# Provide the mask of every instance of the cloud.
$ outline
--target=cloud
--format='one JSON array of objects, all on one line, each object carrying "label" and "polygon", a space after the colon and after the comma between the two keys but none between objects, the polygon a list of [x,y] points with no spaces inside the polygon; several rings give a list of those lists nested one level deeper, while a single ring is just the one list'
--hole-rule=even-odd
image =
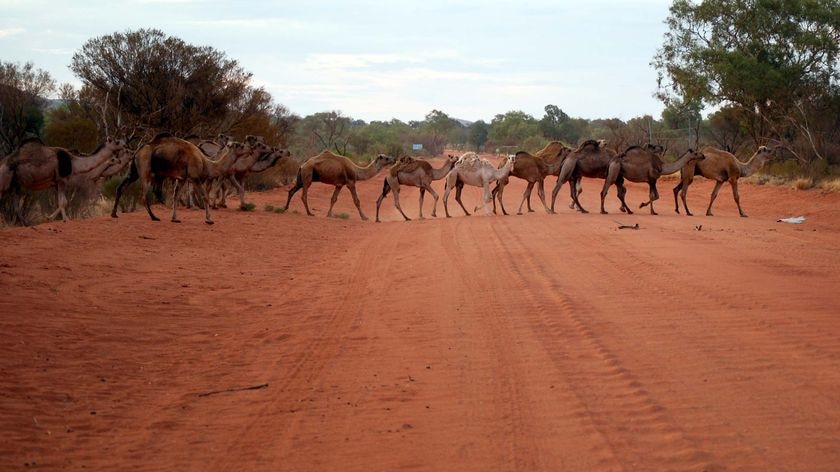
[{"label": "cloud", "polygon": [[11,36],[22,33],[26,31],[26,29],[17,27],[15,28],[4,28],[0,29],[0,38],[3,38]]},{"label": "cloud", "polygon": [[74,49],[61,48],[33,48],[32,50],[36,52],[44,54],[59,55],[71,55],[74,53]]},{"label": "cloud", "polygon": [[[271,17],[267,18],[239,18],[203,20],[187,20],[177,22],[184,25],[214,28],[237,28],[242,29],[244,33],[252,29],[292,29],[296,30],[311,29],[313,25],[303,21],[280,17]],[[173,1],[171,0],[149,0],[152,1]]]}]

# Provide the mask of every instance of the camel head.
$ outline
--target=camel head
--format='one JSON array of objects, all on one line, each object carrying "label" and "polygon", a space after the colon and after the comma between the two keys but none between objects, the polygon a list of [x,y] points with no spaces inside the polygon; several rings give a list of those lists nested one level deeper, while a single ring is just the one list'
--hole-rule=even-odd
[{"label": "camel head", "polygon": [[232,137],[228,135],[223,134],[219,134],[216,138],[216,143],[224,147],[225,146],[230,142],[232,141]]},{"label": "camel head", "polygon": [[764,146],[760,146],[757,150],[753,157],[754,158],[758,157],[766,160],[767,161],[781,160],[780,154],[775,147]]},{"label": "camel head", "polygon": [[109,137],[105,141],[104,145],[107,149],[111,150],[115,154],[126,147],[126,142],[122,139],[116,139]]},{"label": "camel head", "polygon": [[387,166],[394,164],[397,160],[393,157],[385,154],[379,154],[374,160],[374,165],[377,169],[381,169]]},{"label": "camel head", "polygon": [[683,155],[683,156],[688,155],[689,157],[689,162],[694,161],[700,161],[705,159],[705,155],[699,150],[695,150],[691,148],[689,148]]},{"label": "camel head", "polygon": [[665,151],[665,147],[661,145],[657,144],[652,144],[648,143],[645,148],[650,152],[660,157],[664,155]]},{"label": "camel head", "polygon": [[259,143],[260,144],[265,144],[265,139],[261,136],[247,135],[244,142],[250,146],[255,146]]}]

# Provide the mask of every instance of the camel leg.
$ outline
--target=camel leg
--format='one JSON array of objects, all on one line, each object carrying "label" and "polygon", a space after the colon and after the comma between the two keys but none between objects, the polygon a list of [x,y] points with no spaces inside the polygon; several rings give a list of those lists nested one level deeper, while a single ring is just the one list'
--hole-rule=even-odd
[{"label": "camel leg", "polygon": [[[497,183],[497,185],[494,189],[495,195],[498,199],[499,205],[502,211],[503,215],[508,215],[505,207],[503,201],[503,195],[506,185]],[[495,213],[495,199],[493,200],[494,206],[494,215]]]},{"label": "camel leg", "polygon": [[493,198],[489,185],[489,181],[483,185],[484,194],[483,192],[483,204],[485,215],[489,215],[490,209],[490,205]]},{"label": "camel leg", "polygon": [[544,182],[544,178],[537,181],[537,190],[538,196],[541,202],[544,206],[544,208],[547,214],[551,214],[552,212],[550,208],[547,205],[545,197]]},{"label": "camel leg", "polygon": [[[495,186],[492,191],[493,201],[493,213],[496,214],[497,210],[496,200],[501,198],[500,196],[503,192],[504,184],[497,181]],[[504,208],[503,211],[504,213]],[[501,200],[500,201],[501,204]]]},{"label": "camel leg", "polygon": [[173,188],[172,207],[172,215],[171,222],[178,223],[182,222],[177,218],[177,208],[179,197],[179,190],[181,190],[188,185],[186,184],[179,189],[179,180],[175,179]]},{"label": "camel leg", "polygon": [[[355,182],[348,182],[347,186],[350,191],[352,197],[355,205],[359,212],[360,217],[363,221],[367,221],[369,219],[364,214],[361,208],[360,200],[356,192],[355,186]],[[396,200],[396,193],[395,195],[395,202]]]},{"label": "camel leg", "polygon": [[526,199],[528,212],[534,212],[534,211],[531,206],[531,193],[534,183],[529,182],[529,186],[527,190],[527,195]]},{"label": "camel leg", "polygon": [[[230,175],[228,178],[229,181],[233,183],[237,190],[240,201],[240,209],[244,209],[247,204],[245,200],[245,192],[244,185],[236,179],[235,175]],[[227,193],[225,189],[223,189],[222,194],[222,203],[224,203],[225,195]]]},{"label": "camel leg", "polygon": [[724,182],[720,181],[716,181],[715,186],[711,195],[709,205],[707,209],[706,216],[713,216],[712,211],[711,211],[713,203],[717,197],[718,193]]},{"label": "camel leg", "polygon": [[616,184],[617,188],[617,192],[618,198],[621,204],[621,209],[629,215],[633,214],[629,207],[626,203],[625,198],[627,191],[626,187],[624,185],[623,176]]},{"label": "camel leg", "polygon": [[410,221],[410,218],[405,214],[401,208],[401,206],[399,200],[399,188],[395,186],[396,187],[393,187],[392,191],[394,198],[395,205],[398,210],[401,214],[404,217],[405,221]]},{"label": "camel leg", "polygon": [[332,210],[336,202],[340,191],[342,187],[342,185],[337,185],[332,195],[329,209],[327,213],[327,217],[331,217],[332,215]]},{"label": "camel leg", "polygon": [[63,222],[67,222],[68,220],[66,213],[67,200],[65,190],[65,183],[60,180],[56,182],[56,188],[57,200],[58,208],[47,218],[50,220],[54,219],[60,212]]},{"label": "camel leg", "polygon": [[534,212],[530,207],[530,198],[532,190],[536,182],[531,182],[529,181],[527,185],[526,189],[523,193],[522,199],[518,208],[517,215],[522,215],[522,208],[526,201],[528,202],[528,212]]},{"label": "camel leg", "polygon": [[143,202],[149,216],[152,221],[159,221],[159,218],[155,216],[151,208],[151,205],[148,196],[148,190],[151,183],[145,179],[141,180],[141,181],[141,194]]},{"label": "camel leg", "polygon": [[[229,191],[229,188],[226,181],[224,180],[219,181],[218,202],[218,206],[222,208],[227,208],[226,202],[226,198]],[[244,204],[244,188],[240,197],[240,209]]]},{"label": "camel leg", "polygon": [[[378,198],[376,204],[376,215],[375,222],[380,222],[379,214],[382,201],[386,198],[388,193],[390,190],[390,186],[386,177],[383,182],[383,188],[382,192]],[[421,211],[422,213],[422,208]]]},{"label": "camel leg", "polygon": [[422,220],[424,219],[423,214],[423,205],[426,189],[425,185],[420,187],[419,196],[419,217],[418,219]]},{"label": "camel leg", "polygon": [[114,218],[118,218],[117,210],[120,199],[123,192],[126,187],[138,179],[138,175],[134,169],[134,164],[131,164],[132,169],[129,173],[121,182],[118,187],[116,191],[113,209],[112,208],[111,217]]},{"label": "camel leg", "polygon": [[[581,182],[582,180],[579,176],[574,183],[574,187],[578,200],[583,191]],[[582,208],[576,203],[574,198],[572,198],[569,204],[569,208],[574,210],[575,209],[582,211]]]},{"label": "camel leg", "polygon": [[650,192],[649,196],[650,200],[649,202],[650,208],[650,215],[656,215],[659,213],[656,213],[653,206],[653,202],[659,199],[658,190],[656,184],[656,180],[654,180],[649,183],[650,187]]},{"label": "camel leg", "polygon": [[673,188],[674,199],[675,203],[675,211],[678,215],[680,212],[679,207],[678,194],[683,187],[684,186],[682,180],[678,185]]},{"label": "camel leg", "polygon": [[201,190],[202,198],[204,199],[205,217],[205,223],[209,225],[215,224],[211,218],[209,200],[209,196],[208,191],[206,187],[203,183],[195,182],[195,186],[199,187]]},{"label": "camel leg", "polygon": [[446,217],[450,219],[451,216],[448,211],[448,198],[452,188],[448,178],[445,187],[443,197],[443,204],[445,212]]},{"label": "camel leg", "polygon": [[[431,186],[430,184],[426,184],[425,189],[427,191],[431,194],[434,200],[433,199],[433,204],[432,217],[436,217],[436,207],[439,199],[438,195]],[[422,212],[421,214],[421,220],[422,218]],[[422,209],[422,204],[421,206],[421,211]],[[421,193],[423,189],[421,189]],[[421,195],[422,197],[422,192]]]},{"label": "camel leg", "polygon": [[737,180],[732,179],[734,180],[730,180],[730,184],[732,188],[733,196],[739,211],[740,217],[749,217],[743,210],[740,204],[740,200],[738,187]]},{"label": "camel leg", "polygon": [[17,218],[21,225],[26,226],[30,226],[28,220],[24,217],[23,212],[23,202],[24,198],[20,195],[19,191],[12,191],[12,203],[15,214]]},{"label": "camel leg", "polygon": [[301,197],[306,211],[308,216],[314,216],[314,215],[310,210],[308,204],[308,186],[305,184],[303,184],[302,191],[302,195]]},{"label": "camel leg", "polygon": [[578,197],[583,190],[580,190],[581,184],[581,178],[575,178],[570,180],[570,197],[571,195],[573,205],[571,205],[572,208],[577,207],[580,212],[585,214],[589,212],[583,208],[579,201]]},{"label": "camel leg", "polygon": [[[286,211],[289,207],[291,200],[295,193],[303,188],[303,185],[300,179],[297,179],[295,185],[289,190],[286,204],[283,208],[283,211]],[[306,193],[304,190],[304,194]]]},{"label": "camel leg", "polygon": [[464,185],[462,182],[457,182],[456,185],[456,193],[455,198],[456,200],[459,204],[464,212],[466,216],[470,216],[470,213],[467,211],[462,202],[461,197],[462,192]]},{"label": "camel leg", "polygon": [[[605,209],[605,200],[608,193],[609,189],[614,183],[618,186],[617,182],[619,178],[620,168],[620,163],[615,161],[610,164],[600,195],[600,214],[609,214]],[[621,199],[620,194],[618,199]]]},{"label": "camel leg", "polygon": [[558,177],[558,178],[554,187],[552,191],[552,195],[551,198],[552,204],[550,208],[551,212],[551,213],[555,213],[555,205],[558,192],[559,193],[561,186],[562,188],[563,182],[561,179],[563,177]]}]

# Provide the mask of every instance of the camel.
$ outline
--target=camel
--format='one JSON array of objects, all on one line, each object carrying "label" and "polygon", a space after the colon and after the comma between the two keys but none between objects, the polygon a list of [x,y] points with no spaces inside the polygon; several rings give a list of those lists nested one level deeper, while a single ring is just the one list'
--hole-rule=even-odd
[{"label": "camel", "polygon": [[251,166],[248,172],[251,173],[260,173],[274,166],[283,159],[292,157],[289,150],[278,148],[273,148],[272,152],[266,156],[261,158]]},{"label": "camel", "polygon": [[47,218],[52,219],[60,213],[64,222],[69,221],[66,212],[67,199],[65,193],[65,188],[70,177],[95,172],[100,175],[107,167],[108,162],[126,145],[123,140],[108,139],[88,156],[74,155],[63,148],[46,146],[37,138],[28,139],[12,154],[5,158],[0,165],[0,198],[11,190],[14,210],[19,221],[25,225],[29,225],[21,213],[19,189],[40,190],[54,186],[57,194],[58,209]]},{"label": "camel", "polygon": [[337,200],[340,190],[346,185],[350,191],[355,205],[362,220],[368,220],[361,209],[360,201],[356,192],[356,182],[370,179],[377,175],[382,169],[395,163],[395,159],[391,156],[380,154],[366,167],[361,167],[355,164],[348,158],[325,150],[319,154],[310,158],[302,164],[298,172],[295,185],[289,190],[286,204],[282,210],[287,210],[294,194],[299,190],[303,190],[301,197],[308,216],[314,216],[308,205],[308,188],[314,182],[320,182],[335,186],[327,216],[332,216],[332,210]]},{"label": "camel", "polygon": [[497,169],[487,160],[479,157],[474,153],[467,153],[459,159],[447,175],[443,199],[445,212],[447,218],[451,217],[448,211],[448,197],[452,188],[456,188],[456,199],[466,216],[470,215],[461,201],[461,192],[464,185],[482,187],[484,191],[483,205],[487,208],[493,198],[489,186],[491,182],[508,178],[517,156],[508,156],[504,165]]},{"label": "camel", "polygon": [[[516,160],[510,175],[526,180],[528,184],[516,214],[521,215],[523,204],[527,202],[528,211],[533,213],[530,203],[530,198],[533,187],[537,184],[538,195],[545,208],[546,213],[554,213],[546,204],[544,188],[544,178],[550,175],[558,175],[561,169],[563,161],[571,150],[559,141],[553,141],[534,155],[521,151],[516,153]],[[493,211],[496,211],[495,200],[498,199],[503,214],[507,215],[503,202],[503,191],[509,180],[509,177],[498,181],[492,192],[494,198],[493,203]],[[504,165],[503,161],[500,166]]]},{"label": "camel", "polygon": [[706,215],[712,217],[712,206],[720,189],[725,182],[729,182],[732,189],[733,195],[741,217],[748,217],[741,207],[737,182],[739,178],[749,176],[755,173],[767,162],[777,159],[776,150],[762,145],[745,164],[741,162],[731,153],[711,147],[701,149],[706,158],[699,162],[690,162],[681,169],[681,182],[673,189],[675,202],[675,213],[680,214],[677,194],[680,193],[687,216],[693,216],[688,208],[686,199],[687,191],[695,176],[699,175],[716,181],[707,210]]},{"label": "camel", "polygon": [[[255,142],[253,146],[249,145],[251,152],[246,156],[239,159],[230,167],[225,175],[216,181],[214,203],[222,207],[226,207],[225,201],[228,191],[227,183],[232,184],[237,190],[240,201],[240,208],[246,208],[245,195],[245,189],[243,185],[244,178],[251,172],[259,172],[268,168],[277,163],[280,159],[290,157],[289,151],[270,147],[260,142]],[[256,165],[261,162],[265,162],[266,165],[260,165],[261,170],[254,170]]]},{"label": "camel", "polygon": [[377,200],[376,209],[376,222],[380,222],[379,212],[382,201],[388,195],[389,191],[393,193],[395,205],[406,221],[410,221],[401,208],[399,200],[400,185],[408,185],[420,188],[419,205],[419,219],[423,220],[423,205],[424,195],[427,190],[434,199],[432,217],[436,217],[436,207],[439,197],[431,186],[431,182],[444,178],[452,168],[458,158],[450,154],[442,166],[435,169],[425,160],[414,159],[407,156],[401,157],[397,164],[390,169],[384,180],[382,193]]},{"label": "camel", "polygon": [[[702,152],[689,149],[676,161],[672,163],[663,163],[659,157],[659,148],[649,145],[645,147],[631,146],[610,163],[608,174],[601,192],[601,213],[605,215],[604,202],[609,189],[612,184],[626,181],[648,183],[650,200],[641,204],[640,208],[650,205],[650,215],[656,215],[652,203],[660,197],[656,185],[660,176],[673,174],[681,169],[690,162],[702,161],[705,157]],[[619,193],[618,197],[622,204],[622,210],[632,214],[624,199],[625,193]]]},{"label": "camel", "polygon": [[161,133],[139,149],[135,154],[130,167],[130,171],[117,188],[114,205],[111,216],[116,219],[119,200],[124,188],[140,178],[142,188],[141,195],[148,214],[153,221],[160,221],[152,211],[148,197],[148,190],[154,179],[161,178],[174,178],[172,222],[181,223],[177,217],[178,185],[181,180],[192,182],[201,192],[204,202],[206,224],[213,224],[209,209],[209,197],[204,183],[223,174],[235,160],[249,151],[242,143],[229,143],[220,153],[219,159],[214,161],[207,158],[198,147],[189,142],[172,136],[167,133]]},{"label": "camel", "polygon": [[[552,192],[552,202],[551,209],[554,210],[556,197],[560,189],[565,182],[570,181],[570,192],[574,204],[583,213],[588,213],[580,204],[578,196],[581,192],[580,178],[584,177],[605,179],[612,159],[616,157],[616,153],[605,146],[603,141],[587,140],[580,145],[573,151],[569,153],[564,161],[555,186]],[[615,183],[620,192],[625,192],[623,183]]]}]

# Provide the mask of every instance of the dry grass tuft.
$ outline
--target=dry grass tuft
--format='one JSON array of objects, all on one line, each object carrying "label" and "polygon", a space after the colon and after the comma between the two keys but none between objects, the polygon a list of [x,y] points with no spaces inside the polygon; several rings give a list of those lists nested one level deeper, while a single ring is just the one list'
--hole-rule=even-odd
[{"label": "dry grass tuft", "polygon": [[835,178],[831,179],[828,179],[821,182],[818,187],[824,191],[833,192],[840,192],[840,178]]},{"label": "dry grass tuft", "polygon": [[813,178],[809,177],[800,177],[795,179],[791,183],[791,188],[798,190],[807,190],[815,187],[815,183]]}]

